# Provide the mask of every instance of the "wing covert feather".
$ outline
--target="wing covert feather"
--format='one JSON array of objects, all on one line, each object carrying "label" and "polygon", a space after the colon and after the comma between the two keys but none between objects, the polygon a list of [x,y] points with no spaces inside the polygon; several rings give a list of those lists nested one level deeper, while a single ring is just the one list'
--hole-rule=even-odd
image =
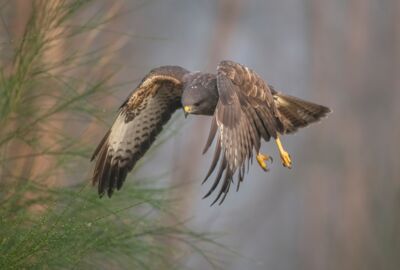
[{"label": "wing covert feather", "polygon": [[234,174],[238,171],[237,189],[243,180],[246,169],[246,162],[248,167],[253,155],[253,151],[258,152],[260,147],[260,137],[269,140],[271,136],[276,137],[276,134],[280,127],[275,116],[275,109],[272,95],[265,83],[260,79],[256,73],[241,65],[228,61],[222,61],[218,67],[217,72],[217,84],[219,97],[205,150],[206,151],[209,147],[217,133],[218,126],[218,138],[213,160],[210,168],[204,181],[206,181],[215,169],[219,160],[220,166],[213,184],[209,191],[205,196],[209,196],[216,188],[222,179],[221,187],[213,204],[219,200],[220,205],[223,202],[230,188]]},{"label": "wing covert feather", "polygon": [[162,130],[163,125],[170,119],[172,115],[181,105],[182,86],[176,78],[171,79],[166,75],[159,75],[150,73],[142,82],[129,98],[124,102],[114,123],[100,143],[93,155],[92,160],[97,157],[94,173],[92,180],[93,185],[98,184],[98,192],[101,197],[106,193],[110,197],[115,189],[120,189],[127,175],[133,168],[137,162],[146,152],[155,140],[157,136]]}]

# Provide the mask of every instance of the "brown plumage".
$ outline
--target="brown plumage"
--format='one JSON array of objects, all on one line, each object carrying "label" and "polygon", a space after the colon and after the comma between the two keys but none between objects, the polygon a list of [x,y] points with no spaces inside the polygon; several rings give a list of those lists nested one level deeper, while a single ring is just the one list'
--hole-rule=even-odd
[{"label": "brown plumage", "polygon": [[112,127],[102,140],[93,155],[92,160],[97,158],[93,178],[93,184],[98,184],[98,191],[101,197],[106,191],[110,197],[115,189],[120,189],[128,173],[139,159],[144,155],[174,111],[183,105],[186,112],[192,114],[213,115],[209,136],[203,152],[208,150],[217,135],[217,140],[215,152],[208,172],[204,181],[206,181],[219,165],[214,183],[205,197],[209,196],[223,180],[218,194],[213,203],[219,200],[223,202],[228,192],[234,176],[237,172],[237,190],[244,178],[245,172],[253,156],[253,151],[258,155],[261,143],[261,138],[268,142],[271,138],[277,138],[278,134],[292,133],[325,116],[330,110],[326,107],[277,92],[273,87],[265,83],[257,73],[242,65],[231,61],[221,61],[217,69],[217,74],[201,73],[191,73],[181,67],[173,66],[167,66],[154,69],[147,75],[120,108],[119,114]]},{"label": "brown plumage", "polygon": [[253,150],[258,154],[260,147],[260,138],[269,141],[271,137],[277,138],[277,134],[292,133],[298,129],[318,120],[327,114],[330,110],[326,107],[282,94],[275,91],[272,86],[267,85],[256,72],[242,65],[229,61],[222,61],[217,68],[217,85],[219,97],[211,127],[209,137],[204,150],[205,153],[211,144],[219,129],[219,134],[213,161],[204,181],[205,182],[215,169],[219,160],[220,164],[214,183],[205,197],[209,196],[223,179],[221,188],[213,203],[219,200],[223,202],[233,181],[233,176],[238,169],[237,190],[244,178],[244,174],[253,154]]},{"label": "brown plumage", "polygon": [[120,189],[129,171],[131,171],[136,163],[145,153],[154,141],[156,137],[161,131],[164,124],[168,121],[175,110],[179,108],[181,103],[180,100],[183,88],[182,77],[189,72],[180,67],[172,66],[167,66],[152,70],[142,81],[134,91],[121,106],[117,117],[112,127],[102,140],[92,156],[91,161],[97,157],[92,183],[98,185],[98,192],[101,197],[106,191],[109,198],[115,189]]}]

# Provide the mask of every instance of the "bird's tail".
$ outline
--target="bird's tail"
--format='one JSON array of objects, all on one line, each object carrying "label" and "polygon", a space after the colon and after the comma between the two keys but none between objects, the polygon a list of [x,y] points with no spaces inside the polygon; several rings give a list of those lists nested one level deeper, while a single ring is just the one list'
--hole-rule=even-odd
[{"label": "bird's tail", "polygon": [[304,127],[314,122],[316,122],[327,115],[331,110],[327,107],[291,96],[280,93],[274,93],[274,99],[281,117],[281,121],[284,129],[284,133],[291,133],[296,132],[298,128]]}]

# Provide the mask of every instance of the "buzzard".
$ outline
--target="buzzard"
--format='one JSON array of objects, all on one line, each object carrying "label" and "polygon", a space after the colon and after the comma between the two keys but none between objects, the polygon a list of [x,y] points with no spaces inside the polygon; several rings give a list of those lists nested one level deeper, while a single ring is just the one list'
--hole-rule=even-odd
[{"label": "buzzard", "polygon": [[245,66],[231,61],[221,61],[217,68],[217,74],[197,72],[192,73],[180,66],[163,66],[151,70],[121,106],[117,117],[111,128],[105,135],[96,149],[91,159],[96,161],[92,182],[98,185],[98,192],[101,197],[106,193],[110,197],[115,189],[120,189],[128,173],[149,148],[161,131],[163,126],[177,109],[183,108],[185,115],[190,114],[207,115],[212,116],[211,128],[203,153],[209,149],[215,137],[217,137],[215,152],[208,172],[203,183],[209,178],[219,164],[214,182],[208,193],[203,197],[208,197],[217,187],[222,180],[218,194],[213,202],[223,202],[237,173],[237,190],[244,177],[255,152],[258,163],[263,170],[268,171],[266,160],[273,160],[270,156],[260,153],[261,139],[268,142],[272,137],[277,145],[283,166],[291,168],[292,163],[290,155],[284,150],[279,135],[293,133],[300,128],[317,121],[331,111],[329,108],[279,92],[265,82],[256,72]]}]

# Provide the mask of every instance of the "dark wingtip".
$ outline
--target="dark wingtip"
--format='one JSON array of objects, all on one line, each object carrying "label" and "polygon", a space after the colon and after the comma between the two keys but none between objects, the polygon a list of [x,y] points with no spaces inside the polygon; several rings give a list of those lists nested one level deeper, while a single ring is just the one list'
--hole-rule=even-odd
[{"label": "dark wingtip", "polygon": [[208,150],[212,143],[215,137],[216,133],[218,129],[218,126],[216,121],[216,117],[214,116],[212,119],[211,125],[208,138],[205,146],[204,147],[202,154],[204,155]]},{"label": "dark wingtip", "polygon": [[218,137],[217,145],[215,150],[213,159],[211,163],[211,165],[208,172],[207,173],[205,178],[202,183],[203,184],[204,184],[213,172],[218,163],[219,159],[220,159],[221,149],[222,148],[220,143],[220,139]]},{"label": "dark wingtip", "polygon": [[228,192],[224,192],[224,194],[222,198],[219,203],[219,205],[223,205],[222,204],[225,200],[225,199],[227,196]]},{"label": "dark wingtip", "polygon": [[317,114],[316,120],[313,122],[318,122],[322,119],[326,117],[331,113],[333,112],[330,108],[322,105],[318,105],[320,106],[319,110],[320,109],[318,113]]},{"label": "dark wingtip", "polygon": [[108,139],[110,132],[110,131],[109,129],[98,145],[92,155],[90,159],[91,162],[94,161],[94,160],[103,147],[104,146],[108,144],[106,143]]},{"label": "dark wingtip", "polygon": [[108,199],[109,198],[111,198],[113,193],[113,188],[110,187],[107,192]]},{"label": "dark wingtip", "polygon": [[[214,206],[214,205],[218,200],[220,198],[216,198],[210,205],[210,207]],[[219,203],[219,205],[220,205],[220,204]]]},{"label": "dark wingtip", "polygon": [[324,116],[329,115],[327,114],[333,113],[333,110],[332,109],[328,107],[324,107]]},{"label": "dark wingtip", "polygon": [[215,189],[218,185],[225,170],[227,163],[227,162],[224,156],[223,159],[220,165],[220,167],[217,175],[212,186],[207,193],[203,198],[203,199],[206,198],[211,195],[211,194]]}]

